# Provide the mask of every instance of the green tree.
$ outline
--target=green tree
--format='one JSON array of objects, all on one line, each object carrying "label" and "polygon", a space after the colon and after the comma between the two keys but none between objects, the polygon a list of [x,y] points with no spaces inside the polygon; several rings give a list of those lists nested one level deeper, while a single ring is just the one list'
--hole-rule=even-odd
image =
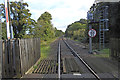
[{"label": "green tree", "polygon": [[[17,38],[22,38],[26,33],[26,31],[30,31],[32,29],[31,26],[31,25],[35,25],[35,20],[34,20],[30,18],[31,16],[31,12],[30,14],[29,9],[25,8],[29,6],[28,5],[27,3],[18,2],[14,1],[16,2],[10,2],[10,16],[12,17],[10,17],[13,28],[14,33],[14,37]],[[5,18],[5,13],[4,4],[0,4],[0,6],[2,9],[2,17]]]},{"label": "green tree", "polygon": [[57,37],[59,37],[65,34],[64,33],[62,30],[57,30],[57,28],[55,28],[55,36]]},{"label": "green tree", "polygon": [[49,12],[45,12],[38,18],[36,27],[34,29],[34,36],[37,37],[41,37],[41,39],[46,41],[47,40],[51,38],[55,37],[55,29],[52,24],[51,22],[52,18],[51,14]]},{"label": "green tree", "polygon": [[79,22],[83,24],[87,24],[87,20],[85,19],[80,19],[80,21]]},{"label": "green tree", "polygon": [[77,21],[69,25],[68,26],[65,32],[65,34],[66,36],[71,38],[75,40],[81,40],[85,39],[86,36],[87,24],[86,22],[88,21],[84,19],[80,19],[80,21]]},{"label": "green tree", "polygon": [[7,39],[7,37],[6,26],[5,22],[2,22],[2,39],[5,39],[3,40]]},{"label": "green tree", "polygon": [[52,16],[49,12],[44,12],[38,19],[37,21],[43,20],[49,22],[47,23],[51,24]]}]

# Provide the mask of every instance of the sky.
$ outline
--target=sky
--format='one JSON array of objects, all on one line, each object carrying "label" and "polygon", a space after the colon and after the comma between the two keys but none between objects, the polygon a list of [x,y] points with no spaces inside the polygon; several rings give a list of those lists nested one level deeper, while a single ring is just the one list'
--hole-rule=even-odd
[{"label": "sky", "polygon": [[[76,21],[78,21],[82,18],[85,18],[85,20],[87,16],[87,12],[93,4],[95,0],[24,0],[25,3],[26,1],[29,5],[28,9],[29,9],[32,14],[31,18],[35,19],[37,22],[37,20],[40,16],[42,14],[46,11],[50,13],[52,16],[52,22],[53,26],[60,30],[65,31],[68,25]],[[0,0],[0,4],[2,2],[3,4],[4,0]],[[12,1],[16,1],[14,0],[9,0]]]}]

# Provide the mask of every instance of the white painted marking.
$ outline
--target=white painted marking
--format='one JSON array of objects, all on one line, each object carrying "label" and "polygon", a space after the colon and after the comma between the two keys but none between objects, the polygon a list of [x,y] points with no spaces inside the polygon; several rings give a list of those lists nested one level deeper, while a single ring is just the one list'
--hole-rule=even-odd
[{"label": "white painted marking", "polygon": [[74,74],[72,75],[81,76],[81,74],[79,73],[72,73]]}]

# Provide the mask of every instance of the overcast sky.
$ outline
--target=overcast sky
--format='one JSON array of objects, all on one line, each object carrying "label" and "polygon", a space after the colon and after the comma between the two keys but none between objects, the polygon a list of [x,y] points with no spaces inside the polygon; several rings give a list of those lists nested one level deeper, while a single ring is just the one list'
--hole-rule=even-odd
[{"label": "overcast sky", "polygon": [[[51,14],[53,19],[52,22],[52,23],[57,29],[65,31],[67,26],[68,25],[72,23],[81,19],[82,18],[86,18],[87,14],[87,12],[94,2],[96,0],[24,0],[25,3],[26,1],[29,5],[28,9],[30,9],[31,14],[32,12],[32,17],[30,17],[36,20],[37,20],[40,15],[46,11],[47,11]],[[0,4],[2,2],[4,2],[4,0],[0,0]],[[12,1],[16,1],[14,0],[9,0]]]}]

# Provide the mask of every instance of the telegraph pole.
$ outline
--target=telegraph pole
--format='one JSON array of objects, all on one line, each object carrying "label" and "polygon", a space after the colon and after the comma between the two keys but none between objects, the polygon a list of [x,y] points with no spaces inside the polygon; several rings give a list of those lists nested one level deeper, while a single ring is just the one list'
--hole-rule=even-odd
[{"label": "telegraph pole", "polygon": [[10,39],[10,31],[9,22],[8,9],[8,3],[7,5],[8,0],[5,0],[5,7],[6,19],[6,25],[7,29],[6,27],[7,31],[7,39]]}]

